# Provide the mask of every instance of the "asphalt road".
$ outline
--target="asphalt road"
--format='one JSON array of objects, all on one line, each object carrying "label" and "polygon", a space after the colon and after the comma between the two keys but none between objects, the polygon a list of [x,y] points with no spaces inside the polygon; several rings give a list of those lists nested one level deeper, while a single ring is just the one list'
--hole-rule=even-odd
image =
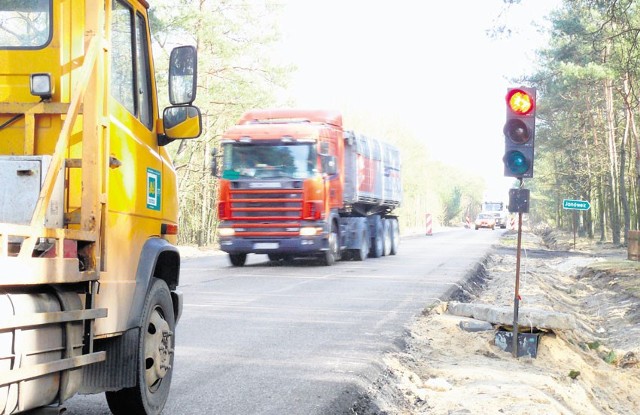
[{"label": "asphalt road", "polygon": [[[174,375],[170,396],[164,413],[173,415],[210,414],[232,415],[285,414],[348,414],[357,398],[380,374],[382,357],[385,352],[402,348],[404,335],[409,325],[425,308],[433,305],[469,274],[499,237],[502,231],[457,229],[403,238],[397,255],[359,262],[345,261],[328,268],[311,261],[299,260],[291,264],[272,264],[264,255],[249,255],[246,267],[232,268],[223,253],[183,260],[180,285],[186,299],[183,315],[176,332],[177,340]],[[94,415],[110,413],[103,395],[75,396],[68,401],[66,415]]]}]

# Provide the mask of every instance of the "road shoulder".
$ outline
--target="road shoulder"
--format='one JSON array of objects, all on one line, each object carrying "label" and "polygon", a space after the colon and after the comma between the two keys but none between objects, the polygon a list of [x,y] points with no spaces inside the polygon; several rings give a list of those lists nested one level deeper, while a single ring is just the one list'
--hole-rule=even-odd
[{"label": "road shoulder", "polygon": [[[640,414],[640,366],[637,358],[640,354],[640,318],[638,293],[640,288],[640,272],[633,261],[626,261],[626,249],[590,243],[574,248],[570,243],[559,244],[557,236],[552,250],[539,235],[525,233],[521,259],[520,306],[569,314],[576,319],[576,329],[551,330],[539,338],[536,358],[522,357],[517,359],[495,345],[496,330],[468,331],[461,329],[461,322],[469,318],[450,314],[447,310],[448,303],[443,303],[427,312],[414,323],[407,338],[405,351],[386,354],[384,361],[387,369],[366,394],[366,400],[376,409],[375,413],[360,406],[355,413],[400,414],[525,413],[566,414]],[[515,281],[515,233],[504,235],[500,246],[486,259],[482,278],[469,278],[468,285],[455,294],[451,300],[513,308]],[[521,316],[520,325],[526,325],[526,314]]]}]

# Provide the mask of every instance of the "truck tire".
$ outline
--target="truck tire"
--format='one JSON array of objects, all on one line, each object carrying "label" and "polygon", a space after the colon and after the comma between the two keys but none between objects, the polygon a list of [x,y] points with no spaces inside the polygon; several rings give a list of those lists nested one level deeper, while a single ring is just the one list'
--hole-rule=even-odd
[{"label": "truck tire", "polygon": [[145,300],[143,312],[141,318],[141,326],[139,338],[136,377],[136,386],[105,394],[111,412],[116,415],[157,415],[161,413],[168,397],[173,370],[175,320],[173,306],[169,289],[165,281],[152,277],[151,287]]},{"label": "truck tire", "polygon": [[375,230],[372,239],[372,244],[369,255],[374,258],[379,258],[383,255],[384,247],[384,231],[383,227],[382,222],[379,217],[375,219]]},{"label": "truck tire", "polygon": [[383,244],[384,245],[383,252],[383,256],[386,256],[390,255],[391,251],[392,240],[391,231],[391,223],[392,219],[384,219],[382,220],[383,226],[383,231],[384,235]]},{"label": "truck tire", "polygon": [[335,264],[339,257],[339,238],[336,226],[332,223],[331,229],[328,240],[328,249],[323,252],[321,259],[323,265],[327,266],[331,266]]},{"label": "truck tire", "polygon": [[238,254],[229,254],[229,258],[231,265],[236,266],[244,266],[246,262],[247,254],[245,253],[240,253]]},{"label": "truck tire", "polygon": [[391,223],[391,244],[390,255],[395,255],[398,253],[400,240],[399,225],[397,218],[390,219]]},{"label": "truck tire", "polygon": [[366,231],[362,233],[361,240],[361,244],[359,249],[353,250],[352,255],[353,259],[357,261],[364,261],[368,255],[369,251],[369,239]]}]

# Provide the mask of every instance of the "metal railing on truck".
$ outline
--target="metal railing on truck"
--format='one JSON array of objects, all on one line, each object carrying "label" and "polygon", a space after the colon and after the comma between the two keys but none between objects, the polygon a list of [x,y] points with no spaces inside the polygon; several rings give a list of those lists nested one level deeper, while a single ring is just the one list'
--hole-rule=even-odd
[{"label": "metal railing on truck", "polygon": [[[104,36],[104,9],[87,10],[87,32],[90,36],[82,67],[69,104],[42,102],[36,104],[4,103],[0,105],[0,114],[25,114],[25,154],[33,154],[35,135],[35,114],[59,114],[64,120],[29,226],[0,222],[0,288],[10,293],[18,286],[50,286],[52,296],[59,299],[61,310],[9,315],[3,314],[0,324],[0,333],[13,332],[14,342],[20,342],[19,331],[57,324],[69,335],[71,324],[82,325],[82,352],[74,351],[70,340],[62,347],[61,358],[22,367],[25,356],[3,354],[0,358],[11,361],[9,371],[0,371],[0,389],[16,383],[106,360],[106,352],[93,352],[93,320],[107,316],[107,308],[95,309],[93,299],[97,289],[99,276],[100,230],[99,226],[106,203],[106,194],[101,193],[108,146],[108,127],[107,104],[104,90],[107,41]],[[44,228],[45,211],[50,202],[57,176],[64,168],[82,168],[82,197],[77,229]],[[82,159],[64,159],[78,114],[82,114]],[[65,293],[55,293],[55,284],[75,285],[85,296],[85,304],[73,304],[73,309],[65,309]],[[65,241],[81,242],[89,260],[81,266],[79,259],[64,256]],[[49,257],[33,257],[36,244],[43,239],[53,244],[56,253]],[[10,241],[20,240],[18,252]],[[61,396],[65,388],[61,386]]]}]

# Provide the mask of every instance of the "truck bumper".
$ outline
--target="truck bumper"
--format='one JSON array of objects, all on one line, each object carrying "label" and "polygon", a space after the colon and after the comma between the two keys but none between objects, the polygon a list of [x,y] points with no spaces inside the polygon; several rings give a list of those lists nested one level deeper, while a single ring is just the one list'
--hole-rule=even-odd
[{"label": "truck bumper", "polygon": [[298,237],[282,239],[246,238],[221,238],[219,242],[221,250],[231,254],[249,253],[262,254],[294,254],[306,255],[321,251],[328,250],[328,240],[326,236],[316,236],[312,237]]}]

